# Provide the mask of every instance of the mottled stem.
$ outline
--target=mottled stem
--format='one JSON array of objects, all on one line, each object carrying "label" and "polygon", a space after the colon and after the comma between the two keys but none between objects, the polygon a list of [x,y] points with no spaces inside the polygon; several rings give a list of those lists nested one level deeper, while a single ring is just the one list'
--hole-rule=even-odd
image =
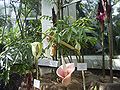
[{"label": "mottled stem", "polygon": [[36,74],[36,79],[38,79],[38,60],[35,56],[35,62]]}]

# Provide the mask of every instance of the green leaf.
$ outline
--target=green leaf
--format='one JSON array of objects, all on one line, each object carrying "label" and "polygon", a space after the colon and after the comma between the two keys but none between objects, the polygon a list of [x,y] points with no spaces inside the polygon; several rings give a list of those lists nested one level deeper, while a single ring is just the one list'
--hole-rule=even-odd
[{"label": "green leaf", "polygon": [[71,27],[72,31],[76,34],[77,34],[77,30],[73,27]]},{"label": "green leaf", "polygon": [[61,40],[59,35],[58,34],[57,41],[59,44]]},{"label": "green leaf", "polygon": [[70,28],[68,33],[67,36],[67,41],[69,42],[71,38],[72,34],[71,28]]}]

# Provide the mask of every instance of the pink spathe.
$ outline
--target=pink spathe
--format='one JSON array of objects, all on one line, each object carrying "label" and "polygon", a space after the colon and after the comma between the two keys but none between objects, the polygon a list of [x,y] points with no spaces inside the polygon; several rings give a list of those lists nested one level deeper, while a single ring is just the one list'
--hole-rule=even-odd
[{"label": "pink spathe", "polygon": [[99,13],[101,14],[97,16],[97,19],[102,23],[104,23],[105,17],[106,19],[105,13]]},{"label": "pink spathe", "polygon": [[59,68],[58,68],[56,72],[58,76],[62,79],[62,84],[65,86],[69,85],[71,81],[71,74],[74,72],[75,68],[74,63],[70,63],[66,64],[66,66],[64,69],[62,64]]}]

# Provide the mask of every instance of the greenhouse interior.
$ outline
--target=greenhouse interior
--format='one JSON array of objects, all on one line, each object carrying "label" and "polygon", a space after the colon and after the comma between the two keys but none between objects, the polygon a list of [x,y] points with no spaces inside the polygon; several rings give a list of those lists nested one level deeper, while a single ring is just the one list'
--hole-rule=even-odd
[{"label": "greenhouse interior", "polygon": [[120,90],[120,28],[120,0],[0,0],[0,90]]}]

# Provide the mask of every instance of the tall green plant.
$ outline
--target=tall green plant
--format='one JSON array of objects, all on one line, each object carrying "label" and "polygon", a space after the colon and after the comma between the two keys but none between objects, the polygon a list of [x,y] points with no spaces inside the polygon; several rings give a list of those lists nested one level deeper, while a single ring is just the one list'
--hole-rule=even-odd
[{"label": "tall green plant", "polygon": [[[0,74],[0,79],[7,81],[9,80],[9,74],[16,73],[20,74],[20,75],[28,73],[30,71],[32,71],[34,62],[34,58],[32,54],[31,47],[31,43],[37,41],[41,42],[41,35],[37,32],[41,32],[41,23],[40,19],[31,20],[27,20],[31,12],[32,6],[30,9],[30,2],[29,4],[28,0],[22,0],[27,2],[24,2],[26,3],[20,2],[19,8],[14,6],[17,3],[11,1],[11,8],[12,6],[16,16],[16,22],[14,27],[10,27],[8,31],[8,28],[5,28],[3,36],[4,38],[3,43],[5,44],[4,49],[5,47],[5,51],[3,51],[0,55],[0,61],[3,62],[2,69],[3,70]],[[2,26],[5,27],[7,26]],[[1,36],[1,32],[0,34]]]},{"label": "tall green plant", "polygon": [[[53,42],[58,43],[60,44],[59,46],[63,48],[64,48],[65,52],[66,51],[68,50],[65,50],[69,48],[64,47],[65,46],[61,44],[61,42],[62,41],[63,41],[72,46],[76,49],[74,50],[77,51],[77,55],[80,55],[81,51],[81,48],[86,48],[90,42],[91,45],[95,45],[97,41],[97,34],[96,34],[92,25],[91,19],[86,18],[82,18],[78,20],[77,20],[70,24],[69,22],[68,24],[68,20],[71,18],[66,18],[63,20],[58,20],[56,24],[57,24],[57,26],[52,28],[48,30],[47,34],[51,35],[51,36],[55,38],[50,41]],[[87,35],[90,34],[92,35]]]}]

